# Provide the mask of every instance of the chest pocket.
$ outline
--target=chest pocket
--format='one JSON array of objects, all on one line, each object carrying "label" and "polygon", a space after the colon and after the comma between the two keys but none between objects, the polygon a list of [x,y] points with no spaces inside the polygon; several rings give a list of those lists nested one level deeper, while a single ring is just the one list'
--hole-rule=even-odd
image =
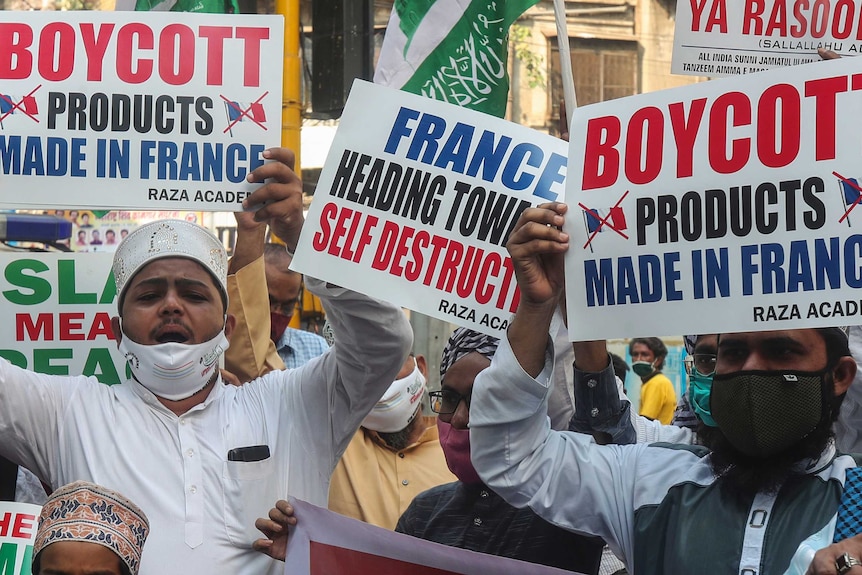
[{"label": "chest pocket", "polygon": [[223,465],[224,504],[227,535],[233,545],[244,548],[250,548],[253,541],[264,536],[254,526],[256,519],[268,517],[268,512],[274,505],[277,499],[285,496],[279,493],[278,474],[273,457],[254,462],[225,461]]}]

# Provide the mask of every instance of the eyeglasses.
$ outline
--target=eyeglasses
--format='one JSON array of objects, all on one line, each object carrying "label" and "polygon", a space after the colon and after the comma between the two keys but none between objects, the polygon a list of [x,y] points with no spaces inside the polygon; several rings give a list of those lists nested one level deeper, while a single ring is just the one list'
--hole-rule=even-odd
[{"label": "eyeglasses", "polygon": [[692,369],[696,369],[701,375],[710,375],[714,373],[716,368],[716,354],[694,354],[686,357],[684,360],[685,367],[687,375],[692,376]]},{"label": "eyeglasses", "polygon": [[453,414],[457,409],[459,404],[463,400],[469,409],[470,401],[470,396],[464,396],[451,390],[444,389],[444,390],[429,392],[430,404],[431,410],[437,414],[446,415]]}]

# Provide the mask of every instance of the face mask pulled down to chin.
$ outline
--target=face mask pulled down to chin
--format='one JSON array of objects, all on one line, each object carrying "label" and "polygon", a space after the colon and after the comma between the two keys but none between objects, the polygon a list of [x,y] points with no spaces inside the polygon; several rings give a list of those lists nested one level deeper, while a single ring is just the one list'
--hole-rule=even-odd
[{"label": "face mask pulled down to chin", "polygon": [[228,347],[229,344],[223,329],[209,341],[198,344],[187,344],[172,342],[150,345],[144,345],[133,341],[125,335],[120,342],[119,349],[129,364],[133,377],[142,385],[156,395],[167,400],[176,401],[188,398],[204,388],[219,370],[219,358]]}]

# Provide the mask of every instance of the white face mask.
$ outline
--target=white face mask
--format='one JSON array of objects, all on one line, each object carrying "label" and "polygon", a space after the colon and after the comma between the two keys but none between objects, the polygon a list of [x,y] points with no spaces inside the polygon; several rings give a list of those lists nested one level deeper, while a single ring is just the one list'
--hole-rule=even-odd
[{"label": "white face mask", "polygon": [[206,342],[198,344],[187,344],[172,342],[150,345],[143,345],[133,341],[125,334],[120,343],[119,349],[124,355],[136,380],[156,395],[168,400],[176,401],[188,398],[204,388],[219,368],[218,360],[229,344],[222,329],[215,337]]},{"label": "white face mask", "polygon": [[412,420],[419,407],[419,403],[426,389],[426,380],[416,365],[413,371],[405,377],[394,381],[380,400],[362,422],[364,428],[384,433],[394,433],[405,429]]}]

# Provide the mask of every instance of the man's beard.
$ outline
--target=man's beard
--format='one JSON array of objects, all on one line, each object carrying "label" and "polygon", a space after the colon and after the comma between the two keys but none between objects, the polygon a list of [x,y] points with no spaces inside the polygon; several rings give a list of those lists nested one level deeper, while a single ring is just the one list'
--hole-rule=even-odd
[{"label": "man's beard", "polygon": [[785,450],[768,457],[749,456],[735,448],[719,428],[706,426],[702,421],[698,423],[697,435],[701,443],[711,450],[710,463],[715,475],[721,478],[720,484],[725,492],[744,499],[749,499],[759,492],[774,494],[788,481],[804,474],[805,469],[794,469],[800,461],[819,458],[833,436],[832,425],[838,416],[844,395],[835,397],[831,370],[828,368],[823,383],[823,400],[825,408],[818,424],[810,433]]},{"label": "man's beard", "polygon": [[377,432],[378,436],[384,441],[388,447],[395,451],[400,451],[411,445],[411,435],[421,419],[418,411],[409,424],[403,429],[399,431],[390,433],[382,432]]},{"label": "man's beard", "polygon": [[745,454],[734,447],[719,428],[706,426],[701,422],[698,429],[698,435],[702,443],[711,450],[710,463],[714,473],[721,478],[721,486],[729,493],[748,499],[760,492],[775,494],[785,482],[797,475],[803,474],[805,470],[793,468],[802,460],[818,458],[825,448],[833,435],[831,428],[832,422],[830,417],[822,419],[811,433],[780,453],[767,457],[753,457]]}]

